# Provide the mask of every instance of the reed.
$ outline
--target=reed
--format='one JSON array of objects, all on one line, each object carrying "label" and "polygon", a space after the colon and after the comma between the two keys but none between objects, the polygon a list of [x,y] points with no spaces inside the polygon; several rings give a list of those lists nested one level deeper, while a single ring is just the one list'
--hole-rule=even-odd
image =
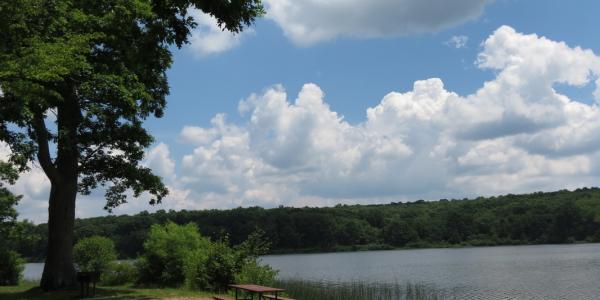
[{"label": "reed", "polygon": [[286,279],[277,281],[276,285],[285,289],[289,295],[298,300],[369,300],[389,300],[393,299],[404,300],[432,300],[452,298],[431,286],[425,284],[403,283],[376,283],[360,281],[346,282],[316,281],[297,279]]}]

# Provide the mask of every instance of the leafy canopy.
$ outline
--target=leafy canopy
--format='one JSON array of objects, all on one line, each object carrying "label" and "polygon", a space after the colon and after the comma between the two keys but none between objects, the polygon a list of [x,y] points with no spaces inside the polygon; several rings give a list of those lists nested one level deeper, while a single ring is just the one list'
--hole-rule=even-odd
[{"label": "leafy canopy", "polygon": [[[2,182],[0,180],[0,286],[5,285],[15,285],[19,283],[24,266],[24,261],[18,253],[12,250],[14,247],[15,237],[18,233],[17,222],[17,218],[18,214],[15,208],[21,196],[16,196],[2,186]],[[0,174],[2,174],[3,170],[0,170]]]},{"label": "leafy canopy", "polygon": [[76,179],[79,192],[87,194],[96,187],[110,183],[106,193],[108,210],[125,202],[125,191],[131,189],[136,197],[146,190],[152,195],[151,204],[159,202],[168,191],[159,178],[140,163],[146,149],[154,140],[142,126],[148,116],[162,117],[165,106],[165,97],[169,92],[166,71],[172,64],[171,45],[179,47],[188,42],[189,31],[197,25],[188,12],[194,7],[214,16],[224,30],[239,32],[264,12],[259,0],[21,0],[19,1],[0,1],[0,141],[8,144],[11,150],[9,161],[0,165],[6,179],[14,179],[19,172],[26,171],[35,157],[53,184]]},{"label": "leafy canopy", "polygon": [[114,244],[111,239],[99,236],[93,236],[81,240],[74,246],[73,253],[74,260],[80,271],[87,272],[102,272],[108,268],[110,264],[114,262],[117,258],[117,256]]}]

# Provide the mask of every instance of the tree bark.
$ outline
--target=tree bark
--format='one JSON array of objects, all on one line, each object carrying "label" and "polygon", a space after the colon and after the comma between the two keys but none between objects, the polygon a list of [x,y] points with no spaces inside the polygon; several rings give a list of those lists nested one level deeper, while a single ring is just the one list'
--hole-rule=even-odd
[{"label": "tree bark", "polygon": [[[57,107],[57,125],[58,133],[56,162],[44,170],[51,182],[51,188],[49,200],[48,219],[48,246],[44,269],[40,285],[43,290],[50,291],[76,285],[76,275],[73,263],[74,226],[75,214],[75,206],[78,189],[78,167],[80,155],[78,149],[78,138],[77,131],[81,117],[81,113],[75,91],[68,90],[65,94],[65,103]],[[40,161],[48,159],[42,148],[37,153],[42,155]],[[45,127],[41,129],[41,134],[37,134],[38,138],[44,138]],[[54,177],[51,171],[56,171]]]},{"label": "tree bark", "polygon": [[48,291],[60,289],[76,285],[76,275],[73,263],[73,243],[74,233],[73,233],[75,213],[75,204],[77,189],[77,180],[73,182],[66,182],[64,181],[59,184],[53,184],[51,188],[49,200],[48,237],[48,246],[44,269],[40,285],[43,290]]}]

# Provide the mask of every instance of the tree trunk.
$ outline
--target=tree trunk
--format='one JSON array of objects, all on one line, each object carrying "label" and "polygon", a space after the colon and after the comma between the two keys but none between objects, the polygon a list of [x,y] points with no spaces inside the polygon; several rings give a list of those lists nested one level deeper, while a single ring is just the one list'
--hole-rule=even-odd
[{"label": "tree trunk", "polygon": [[73,251],[75,208],[75,203],[77,191],[77,179],[74,180],[63,180],[57,184],[52,184],[49,202],[48,235],[48,246],[45,264],[40,285],[43,290],[47,291],[59,289],[76,285],[76,275],[73,263]]},{"label": "tree trunk", "polygon": [[[65,96],[66,101],[65,105],[58,106],[57,121],[58,132],[57,157],[53,167],[49,162],[50,158],[47,153],[43,153],[40,162],[46,166],[45,171],[51,182],[51,188],[49,200],[48,231],[48,245],[44,269],[40,285],[43,290],[49,291],[76,285],[76,275],[73,263],[73,253],[75,206],[78,189],[78,164],[79,160],[77,130],[81,114],[77,100],[74,93]],[[48,152],[46,148],[43,152]]]}]

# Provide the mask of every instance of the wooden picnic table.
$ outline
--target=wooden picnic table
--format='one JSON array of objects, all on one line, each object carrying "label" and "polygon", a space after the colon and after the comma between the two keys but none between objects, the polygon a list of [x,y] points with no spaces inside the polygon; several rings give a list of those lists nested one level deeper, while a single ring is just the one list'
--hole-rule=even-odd
[{"label": "wooden picnic table", "polygon": [[[263,286],[251,284],[232,284],[228,286],[235,289],[235,300],[254,300],[254,295],[258,295],[258,300],[262,300],[265,299],[264,294],[267,293],[271,293],[275,295],[275,299],[280,299],[278,296],[279,293],[285,291],[284,289]],[[250,293],[251,298],[239,298],[239,290],[242,290]]]}]

